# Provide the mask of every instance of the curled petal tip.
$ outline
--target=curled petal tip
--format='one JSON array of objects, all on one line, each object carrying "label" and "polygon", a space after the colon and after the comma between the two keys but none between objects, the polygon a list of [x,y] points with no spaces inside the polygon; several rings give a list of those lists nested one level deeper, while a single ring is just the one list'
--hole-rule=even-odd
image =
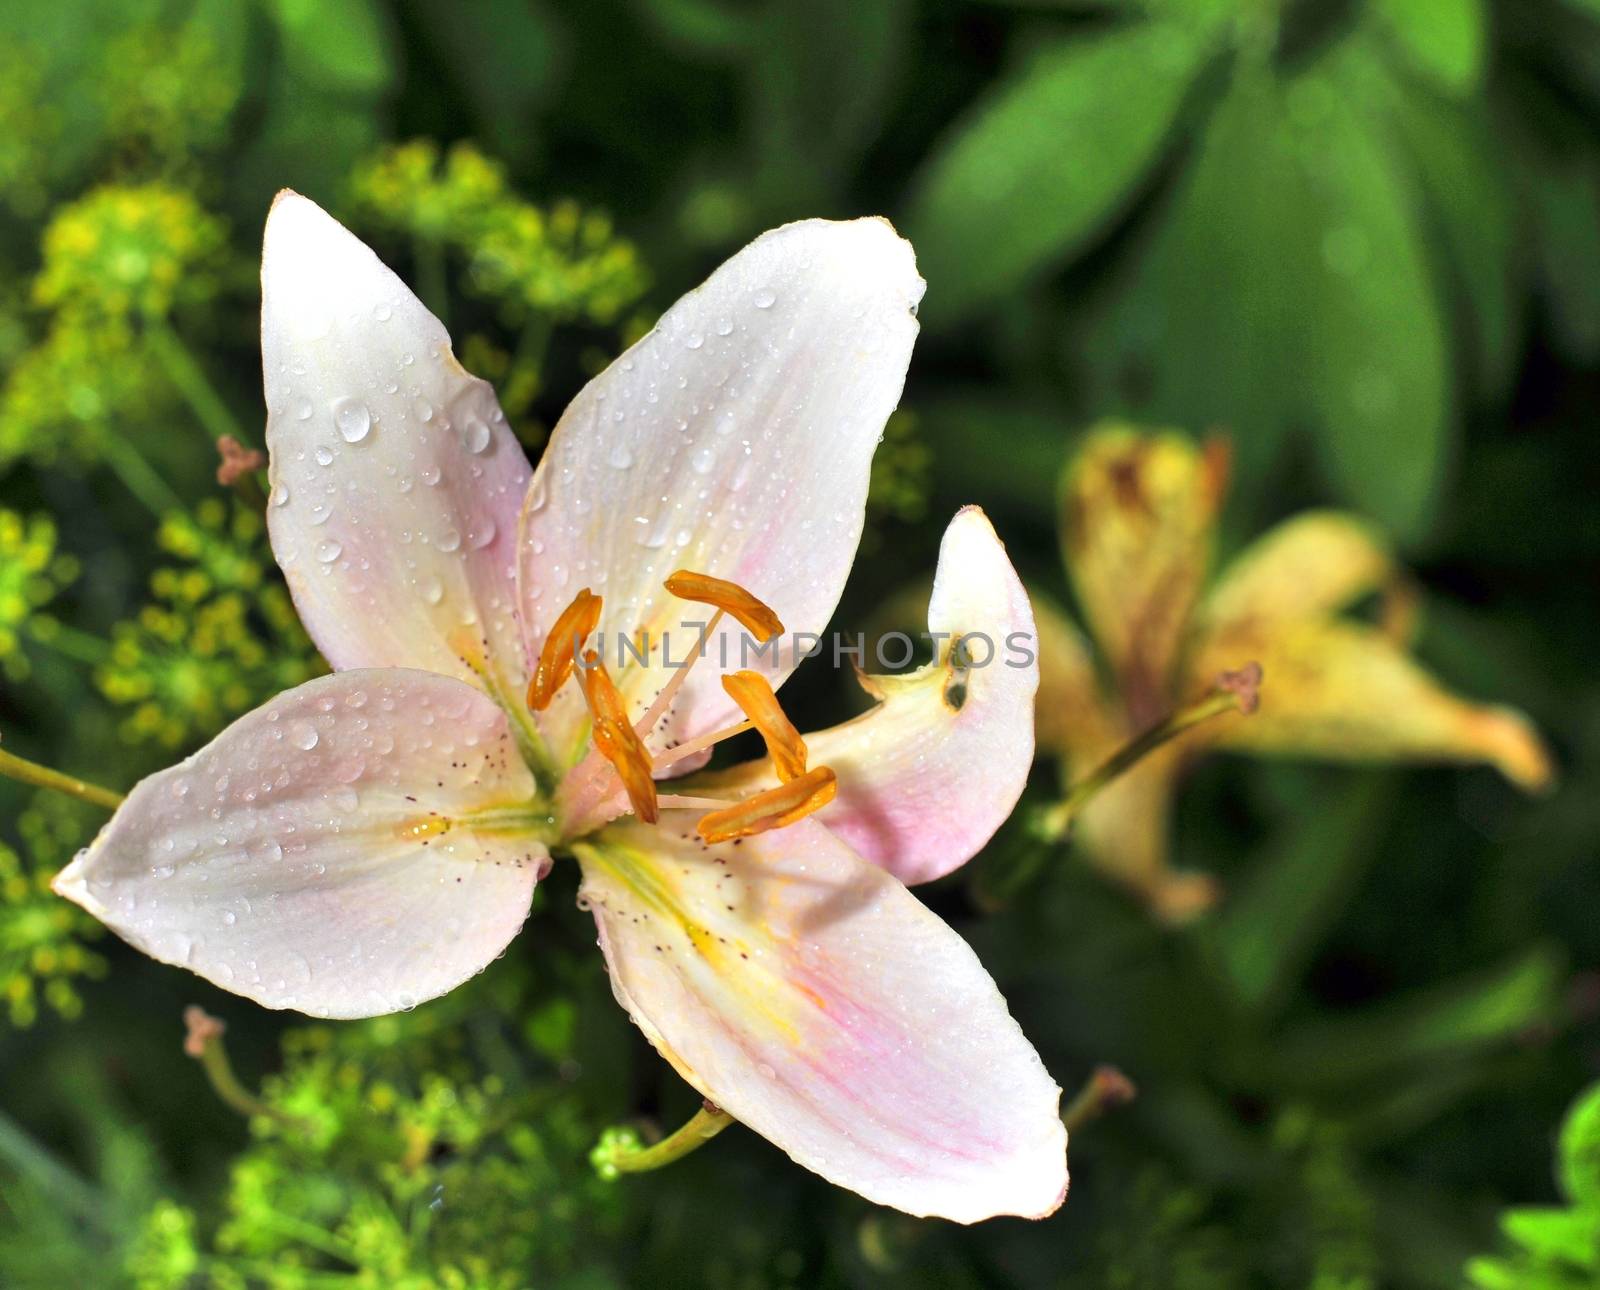
[{"label": "curled petal tip", "polygon": [[1507,779],[1525,792],[1542,794],[1552,790],[1555,782],[1555,767],[1547,746],[1530,720],[1517,710],[1505,707],[1492,707],[1475,715],[1476,739],[1485,756]]}]

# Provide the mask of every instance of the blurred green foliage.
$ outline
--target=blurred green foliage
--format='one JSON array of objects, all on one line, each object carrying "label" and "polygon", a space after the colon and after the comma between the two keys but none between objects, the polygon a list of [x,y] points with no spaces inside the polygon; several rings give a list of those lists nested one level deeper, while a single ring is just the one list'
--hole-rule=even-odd
[{"label": "blurred green foliage", "polygon": [[[1600,728],[1597,470],[1589,424],[1600,387],[1600,8],[1587,0],[588,0],[59,0],[0,7],[0,730],[8,749],[121,788],[196,747],[235,715],[322,666],[288,609],[248,476],[230,496],[215,483],[217,435],[261,444],[256,269],[260,223],[278,188],[300,189],[345,217],[448,321],[466,365],[493,380],[531,453],[579,385],[743,239],[791,217],[888,213],[914,240],[929,289],[905,403],[879,452],[865,549],[838,621],[859,628],[927,568],[955,505],[982,503],[1030,584],[1070,601],[1055,552],[1055,481],[1084,427],[1103,415],[1232,432],[1240,474],[1218,555],[1302,507],[1339,504],[1383,525],[1428,594],[1417,655],[1453,688],[1521,706],[1547,731],[1565,775],[1557,793],[1528,803],[1483,770],[1355,770],[1211,760],[1191,778],[1174,817],[1175,863],[1219,875],[1223,901],[1194,927],[1166,930],[1077,860],[1011,824],[967,871],[923,894],[971,940],[1061,1084],[1115,1061],[1140,1085],[1138,1101],[1074,1135],[1072,1198],[1053,1220],[956,1229],[877,1210],[808,1176],[737,1126],[665,1174],[601,1182],[586,1155],[608,1126],[671,1130],[697,1102],[621,1018],[564,874],[541,886],[537,930],[471,986],[409,1014],[353,1025],[298,1027],[138,956],[47,893],[48,878],[97,827],[94,812],[0,785],[0,1285],[169,1287],[1044,1286],[1205,1290],[1588,1286],[1596,1283],[1593,1095],[1567,1120],[1558,1188],[1544,1147],[1568,1102],[1595,1077]],[[227,1019],[235,1068],[311,1132],[227,1111],[180,1049],[182,1005],[198,1000]],[[852,712],[850,680],[803,671],[785,697],[804,729]],[[979,875],[1039,861],[1029,900],[987,916],[968,895]]]}]

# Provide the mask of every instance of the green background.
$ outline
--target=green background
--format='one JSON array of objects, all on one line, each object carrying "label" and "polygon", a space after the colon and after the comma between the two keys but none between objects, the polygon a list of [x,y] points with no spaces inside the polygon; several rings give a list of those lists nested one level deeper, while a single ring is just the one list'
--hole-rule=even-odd
[{"label": "green background", "polygon": [[[880,1211],[811,1177],[740,1128],[662,1174],[603,1183],[586,1161],[602,1129],[641,1116],[671,1128],[695,1101],[615,1008],[565,865],[505,959],[449,999],[379,1022],[306,1028],[141,958],[41,891],[97,822],[0,784],[0,1283],[9,1286],[1032,1286],[1146,1288],[1600,1285],[1600,1114],[1575,1116],[1554,1168],[1561,1117],[1600,1066],[1600,679],[1596,667],[1600,460],[1591,437],[1600,370],[1600,11],[1594,0],[1148,0],[1142,3],[651,0],[63,0],[0,7],[0,721],[6,747],[123,789],[317,665],[284,608],[251,508],[212,483],[218,430],[262,442],[255,258],[272,192],[291,185],[348,219],[449,321],[467,365],[494,378],[531,454],[584,378],[750,236],[790,218],[886,213],[915,244],[928,290],[905,400],[876,466],[868,535],[835,625],[856,630],[931,562],[955,506],[983,504],[1027,578],[1067,599],[1055,538],[1054,481],[1084,429],[1105,415],[1234,435],[1237,481],[1223,522],[1224,550],[1312,503],[1358,510],[1390,532],[1425,593],[1419,655],[1456,690],[1525,708],[1552,741],[1561,785],[1529,801],[1484,769],[1366,769],[1211,760],[1184,787],[1176,860],[1220,875],[1228,894],[1218,912],[1186,931],[1163,930],[1067,851],[1053,856],[1026,900],[984,916],[967,884],[1030,845],[1016,825],[924,898],[971,940],[1059,1081],[1071,1090],[1101,1061],[1124,1068],[1141,1097],[1073,1137],[1073,1193],[1054,1219],[957,1228]],[[184,1003],[224,1015],[235,1066],[316,1132],[249,1126],[218,1103],[179,1047]],[[856,710],[848,680],[818,668],[784,694],[802,730]]]}]

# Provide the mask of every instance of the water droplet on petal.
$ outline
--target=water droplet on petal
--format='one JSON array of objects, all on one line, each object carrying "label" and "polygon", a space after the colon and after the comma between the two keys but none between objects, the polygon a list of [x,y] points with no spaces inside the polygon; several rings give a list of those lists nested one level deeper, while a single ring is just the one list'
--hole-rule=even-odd
[{"label": "water droplet on petal", "polygon": [[461,535],[457,529],[451,527],[445,529],[440,535],[437,541],[438,550],[449,553],[457,551],[461,545]]},{"label": "water droplet on petal", "polygon": [[699,350],[704,344],[704,335],[698,332],[691,332],[686,338],[684,343],[689,350]]},{"label": "water droplet on petal", "polygon": [[294,724],[290,731],[290,740],[298,748],[304,751],[309,751],[315,748],[319,741],[319,736],[315,727],[309,722],[302,721]]},{"label": "water droplet on petal", "polygon": [[769,289],[763,288],[754,293],[753,302],[756,308],[765,310],[771,308],[776,300],[776,293]]},{"label": "water droplet on petal", "polygon": [[696,473],[707,474],[713,469],[715,462],[715,452],[708,444],[699,448],[693,455],[691,459],[691,464]]},{"label": "water droplet on petal", "polygon": [[487,423],[475,416],[469,416],[464,423],[462,431],[463,441],[470,452],[480,454],[487,450],[491,441],[491,430]]},{"label": "water droplet on petal", "polygon": [[371,412],[364,403],[352,398],[341,398],[334,401],[333,408],[335,423],[340,435],[346,442],[357,443],[367,438],[372,425]]},{"label": "water droplet on petal", "polygon": [[469,539],[469,546],[475,550],[481,550],[492,542],[496,535],[497,527],[494,521],[486,518],[481,522],[480,526],[471,533]]},{"label": "water droplet on petal", "polygon": [[288,504],[290,497],[289,486],[280,482],[273,487],[271,496],[273,505],[277,507],[282,507]]},{"label": "water droplet on petal", "polygon": [[437,605],[441,603],[444,593],[442,585],[437,578],[429,578],[423,583],[421,588],[423,597],[429,605]]},{"label": "water droplet on petal", "polygon": [[342,551],[342,546],[337,540],[328,539],[318,544],[315,554],[317,559],[324,564],[329,564],[338,559]]},{"label": "water droplet on petal", "polygon": [[334,459],[334,454],[331,449],[325,446],[318,446],[314,451],[314,458],[318,464],[325,467],[331,465]]},{"label": "water droplet on petal", "polygon": [[376,320],[382,322],[387,322],[392,318],[393,314],[392,308],[386,303],[378,303],[373,310],[373,314]]},{"label": "water droplet on petal", "polygon": [[609,464],[614,468],[621,470],[626,470],[632,466],[634,458],[630,447],[625,443],[620,442],[614,445],[608,457]]},{"label": "water droplet on petal", "polygon": [[434,407],[427,398],[419,396],[413,400],[412,409],[419,420],[425,423],[432,421],[435,412]]}]

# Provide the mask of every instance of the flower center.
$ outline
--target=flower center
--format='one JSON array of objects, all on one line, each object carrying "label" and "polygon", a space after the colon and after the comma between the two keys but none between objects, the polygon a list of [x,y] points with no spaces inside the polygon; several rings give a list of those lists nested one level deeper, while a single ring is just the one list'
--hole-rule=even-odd
[{"label": "flower center", "polygon": [[[626,704],[599,654],[584,645],[600,621],[602,598],[583,588],[558,618],[542,648],[526,698],[530,711],[543,711],[575,671],[589,712],[593,752],[579,763],[569,778],[575,800],[592,806],[575,810],[581,833],[602,820],[592,804],[614,795],[619,782],[634,814],[650,824],[658,820],[660,807],[709,808],[696,827],[706,843],[730,840],[786,826],[822,808],[835,797],[836,774],[827,767],[808,768],[805,741],[783,711],[768,680],[756,671],[741,671],[721,677],[723,688],[744,713],[746,720],[653,753],[646,742],[695,666],[707,655],[707,645],[725,614],[732,616],[764,645],[780,635],[784,627],[774,611],[741,585],[683,569],[667,579],[664,586],[673,596],[714,608],[694,654],[674,673],[641,717],[630,722]],[[673,764],[752,728],[762,735],[780,784],[738,801],[658,793],[655,775]]]}]

